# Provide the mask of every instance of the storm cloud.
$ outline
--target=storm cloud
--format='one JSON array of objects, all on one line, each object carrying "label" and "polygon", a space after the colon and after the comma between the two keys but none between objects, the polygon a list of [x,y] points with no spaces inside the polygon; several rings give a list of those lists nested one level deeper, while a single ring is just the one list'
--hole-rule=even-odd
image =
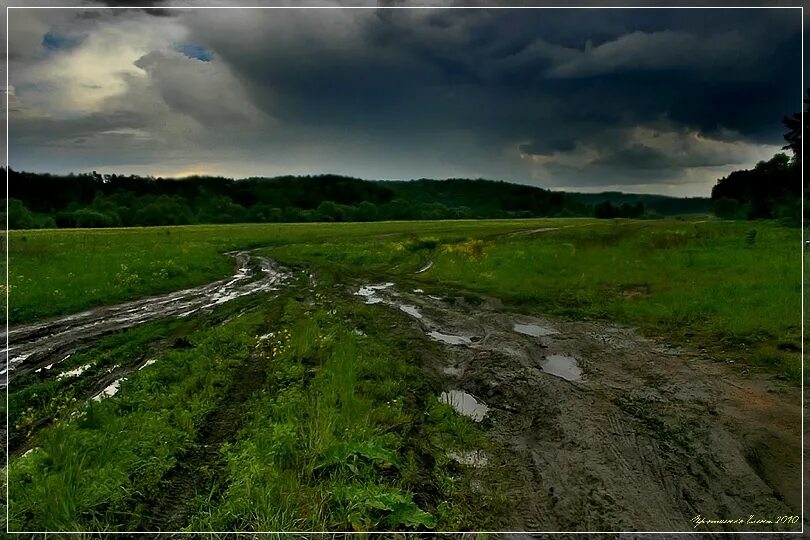
[{"label": "storm cloud", "polygon": [[[781,117],[801,109],[801,12],[797,9],[587,9],[434,9],[110,10],[89,8],[80,10],[10,10],[9,162],[16,169],[59,172],[93,170],[162,175],[206,173],[234,176],[334,173],[377,179],[480,177],[572,190],[616,189],[705,196],[718,177],[770,157],[783,146]],[[145,2],[145,6],[164,8],[164,2]]]}]

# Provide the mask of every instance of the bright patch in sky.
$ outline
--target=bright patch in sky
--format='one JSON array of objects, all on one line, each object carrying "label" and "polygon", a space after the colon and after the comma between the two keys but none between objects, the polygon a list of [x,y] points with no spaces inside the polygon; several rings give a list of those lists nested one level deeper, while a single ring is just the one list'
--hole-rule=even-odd
[{"label": "bright patch in sky", "polygon": [[582,191],[613,190],[707,196],[718,178],[771,157],[784,146],[782,118],[801,109],[801,12],[795,9],[647,10],[418,10],[177,10],[161,11],[89,9],[85,10],[21,9],[9,11],[9,160],[16,170],[61,172],[98,171],[145,174],[190,171],[238,177],[332,173],[375,179],[477,177]]}]

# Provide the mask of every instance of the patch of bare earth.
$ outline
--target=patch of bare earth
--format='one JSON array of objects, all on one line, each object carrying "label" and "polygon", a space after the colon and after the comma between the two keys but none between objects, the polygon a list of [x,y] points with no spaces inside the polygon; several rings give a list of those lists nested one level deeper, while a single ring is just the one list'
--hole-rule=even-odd
[{"label": "patch of bare earth", "polygon": [[799,388],[765,375],[742,375],[732,368],[690,351],[665,347],[626,328],[603,323],[545,319],[508,312],[496,301],[480,306],[387,288],[373,292],[381,302],[403,309],[430,339],[441,342],[440,354],[431,361],[449,390],[465,391],[490,408],[481,425],[498,450],[484,465],[470,468],[482,490],[489,486],[507,494],[511,511],[493,518],[494,530],[579,531],[797,531],[802,524],[732,524],[695,527],[691,520],[698,515],[708,519],[769,519],[801,513],[801,401]]}]

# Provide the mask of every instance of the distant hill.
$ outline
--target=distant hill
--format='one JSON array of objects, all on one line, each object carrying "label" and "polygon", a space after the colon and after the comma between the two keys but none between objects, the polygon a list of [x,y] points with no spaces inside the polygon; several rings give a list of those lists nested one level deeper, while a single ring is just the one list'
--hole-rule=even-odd
[{"label": "distant hill", "polygon": [[[373,181],[334,175],[234,179],[196,176],[179,179],[100,174],[96,173],[60,175],[21,172],[10,170],[9,175],[9,222],[11,228],[144,226],[205,223],[273,222],[352,221],[553,217],[598,215],[602,217],[641,217],[648,211],[663,215],[708,211],[708,199],[683,199],[653,195],[632,195],[619,193],[587,194],[553,191],[531,186],[477,179],[393,181]],[[607,202],[610,211],[599,213]]]}]

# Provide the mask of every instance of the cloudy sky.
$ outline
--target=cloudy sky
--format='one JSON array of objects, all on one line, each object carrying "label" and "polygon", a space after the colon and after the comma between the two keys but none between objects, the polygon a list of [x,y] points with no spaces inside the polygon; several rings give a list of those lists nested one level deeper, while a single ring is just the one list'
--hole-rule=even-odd
[{"label": "cloudy sky", "polygon": [[783,146],[781,117],[801,108],[801,12],[796,9],[567,10],[441,9],[110,10],[87,1],[85,9],[12,9],[9,13],[9,163],[14,169],[59,172],[92,170],[170,176],[204,173],[230,176],[335,173],[374,179],[481,177],[579,191],[616,190],[683,195],[707,195],[718,177],[770,157]]}]

